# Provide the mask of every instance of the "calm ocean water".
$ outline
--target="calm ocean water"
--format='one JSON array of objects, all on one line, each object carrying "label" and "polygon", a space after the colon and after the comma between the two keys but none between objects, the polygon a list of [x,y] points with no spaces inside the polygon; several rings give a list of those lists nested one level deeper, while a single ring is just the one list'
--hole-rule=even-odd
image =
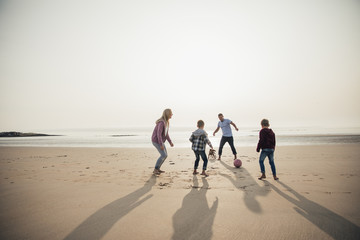
[{"label": "calm ocean water", "polygon": [[[5,138],[0,138],[0,146],[28,146],[51,147],[108,147],[131,148],[146,148],[153,147],[151,141],[152,127],[143,127],[141,128],[105,128],[83,129],[45,130],[32,132],[60,135],[63,136],[33,137]],[[273,128],[277,139],[277,146],[300,145],[318,145],[331,144],[354,143],[360,143],[360,128],[314,128],[304,127],[302,128]],[[259,129],[247,127],[248,128],[240,128],[238,132],[233,131],[235,146],[256,146],[258,139]],[[176,147],[182,148],[191,146],[188,140],[191,134],[195,129],[192,127],[174,127],[170,127],[170,135]],[[214,128],[206,128],[210,140],[214,146],[218,146],[221,138],[221,129],[214,138],[212,135]]]}]

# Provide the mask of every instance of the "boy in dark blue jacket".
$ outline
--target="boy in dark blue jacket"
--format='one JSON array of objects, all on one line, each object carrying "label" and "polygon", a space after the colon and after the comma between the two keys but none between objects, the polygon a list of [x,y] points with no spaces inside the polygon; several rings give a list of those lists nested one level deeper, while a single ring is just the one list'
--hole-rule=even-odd
[{"label": "boy in dark blue jacket", "polygon": [[263,119],[261,122],[262,129],[259,134],[259,140],[256,151],[259,152],[261,148],[262,149],[259,160],[260,167],[262,174],[258,179],[261,180],[266,178],[265,171],[264,161],[266,157],[268,157],[271,168],[273,175],[274,180],[278,180],[279,179],[276,175],[276,170],[274,160],[274,154],[276,142],[274,132],[269,127],[269,122],[267,119]]}]

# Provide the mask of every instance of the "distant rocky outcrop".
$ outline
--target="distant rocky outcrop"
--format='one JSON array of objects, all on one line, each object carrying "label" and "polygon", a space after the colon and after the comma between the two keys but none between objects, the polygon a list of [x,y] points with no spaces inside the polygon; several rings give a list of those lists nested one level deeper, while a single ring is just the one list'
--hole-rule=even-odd
[{"label": "distant rocky outcrop", "polygon": [[59,135],[53,135],[37,133],[25,133],[12,131],[10,132],[0,132],[0,137],[30,137],[47,136],[61,136]]}]

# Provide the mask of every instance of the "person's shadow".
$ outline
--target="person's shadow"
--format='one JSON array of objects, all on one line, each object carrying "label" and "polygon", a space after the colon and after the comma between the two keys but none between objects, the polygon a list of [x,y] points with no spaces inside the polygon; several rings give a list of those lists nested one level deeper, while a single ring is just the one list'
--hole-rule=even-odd
[{"label": "person's shadow", "polygon": [[141,199],[140,198],[150,191],[156,182],[156,178],[153,174],[146,183],[139,189],[125,196],[110,203],[97,211],[90,216],[70,233],[70,234],[65,237],[64,240],[94,239],[101,239],[111,228],[115,223],[134,209],[153,196],[154,195],[150,194],[145,197]]},{"label": "person's shadow", "polygon": [[211,207],[208,206],[206,195],[209,185],[205,177],[202,178],[203,185],[201,188],[198,184],[197,176],[193,176],[193,186],[191,190],[184,198],[182,203],[182,207],[173,215],[173,219],[174,233],[172,237],[173,240],[186,239],[203,239],[201,240],[211,239],[213,233],[212,228],[214,220],[218,206],[218,198],[214,201]]},{"label": "person's shadow", "polygon": [[277,182],[281,185],[287,189],[285,190],[294,196],[293,197],[287,194],[282,191],[277,187],[270,183],[269,184],[272,189],[287,200],[296,206],[294,208],[297,212],[315,225],[333,238],[341,240],[349,239],[360,240],[360,227],[332,211],[306,198],[282,182]]},{"label": "person's shadow", "polygon": [[255,197],[260,196],[266,196],[270,191],[270,187],[265,185],[266,186],[260,187],[259,185],[255,180],[249,173],[245,168],[236,168],[227,164],[223,161],[219,162],[235,176],[233,178],[231,175],[220,173],[220,175],[226,178],[238,189],[244,191],[244,201],[247,208],[253,212],[257,213],[261,213],[262,209],[260,204]]}]

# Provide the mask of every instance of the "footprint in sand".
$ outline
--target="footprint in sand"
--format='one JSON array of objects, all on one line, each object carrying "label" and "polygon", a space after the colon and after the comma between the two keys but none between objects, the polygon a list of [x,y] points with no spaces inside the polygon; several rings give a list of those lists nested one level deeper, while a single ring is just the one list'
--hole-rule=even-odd
[{"label": "footprint in sand", "polygon": [[159,186],[168,186],[170,184],[168,183],[163,183],[161,182],[160,181]]}]

